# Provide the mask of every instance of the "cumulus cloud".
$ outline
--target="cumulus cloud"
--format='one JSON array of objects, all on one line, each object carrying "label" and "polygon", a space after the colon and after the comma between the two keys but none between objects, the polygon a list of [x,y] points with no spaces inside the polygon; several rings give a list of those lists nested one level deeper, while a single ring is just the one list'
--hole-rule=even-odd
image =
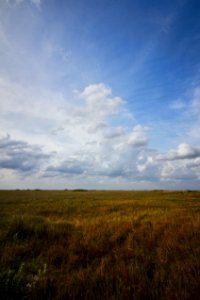
[{"label": "cumulus cloud", "polygon": [[87,108],[92,110],[93,111],[102,113],[102,115],[113,114],[117,111],[117,109],[125,102],[119,97],[113,97],[112,94],[112,90],[108,87],[106,86],[102,83],[98,84],[93,84],[86,87],[82,93],[80,93],[80,97],[81,97],[86,100]]},{"label": "cumulus cloud", "polygon": [[133,129],[131,133],[129,135],[128,140],[128,144],[135,147],[139,147],[147,145],[148,141],[148,139],[146,135],[145,128],[140,125],[136,125]]},{"label": "cumulus cloud", "polygon": [[[83,90],[74,94],[74,103],[68,100],[61,94],[44,90],[37,91],[34,88],[24,87],[18,84],[13,84],[9,81],[2,79],[0,81],[0,98],[7,100],[0,103],[1,109],[1,124],[5,131],[8,129],[12,136],[18,137],[15,140],[25,140],[24,144],[17,143],[18,149],[21,144],[22,157],[26,154],[23,147],[27,147],[33,141],[40,144],[46,152],[55,151],[55,155],[53,155],[51,161],[45,171],[45,176],[75,176],[79,175],[116,177],[119,176],[130,176],[133,171],[137,172],[135,165],[140,148],[147,146],[148,140],[146,127],[139,125],[132,126],[132,129],[123,124],[123,120],[127,120],[127,111],[125,107],[125,101],[118,97],[114,96],[111,89],[102,83],[86,86]],[[115,117],[120,117],[121,125],[115,124]],[[25,168],[25,162],[22,164],[22,159],[20,165],[15,168]],[[4,143],[15,143],[9,137]],[[10,167],[15,165],[9,157]],[[2,166],[8,166],[9,162],[2,162]],[[26,166],[30,168],[34,166],[29,162]],[[14,103],[18,103],[17,108]]]},{"label": "cumulus cloud", "polygon": [[41,164],[49,158],[49,155],[43,153],[42,149],[38,146],[31,145],[26,142],[17,140],[11,139],[9,135],[5,136],[7,137],[2,137],[0,140],[0,169],[9,169],[24,173],[30,172],[31,173],[35,172],[40,166]]},{"label": "cumulus cloud", "polygon": [[[198,181],[200,177],[200,147],[192,146],[188,143],[182,143],[176,148],[163,153],[149,148],[149,128],[140,124],[135,124],[134,118],[127,124],[127,116],[126,101],[114,95],[112,89],[102,83],[89,85],[81,91],[76,91],[71,99],[60,93],[42,89],[37,90],[33,88],[25,87],[1,78],[0,83],[0,98],[4,101],[0,102],[1,127],[4,132],[9,132],[13,138],[9,136],[0,139],[0,163],[1,173],[7,170],[14,170],[21,174],[36,174],[46,180],[62,180],[67,177],[68,182],[90,182],[94,179],[96,186],[102,182],[116,184],[136,184],[140,185],[145,182],[145,186],[149,183],[162,186],[167,182],[193,179]],[[115,121],[120,119],[120,123]]]},{"label": "cumulus cloud", "polygon": [[200,157],[200,147],[193,147],[185,143],[183,143],[178,146],[177,150],[171,150],[167,153],[165,154],[161,154],[157,155],[156,159],[159,160],[176,160],[189,159],[193,159],[199,157]]},{"label": "cumulus cloud", "polygon": [[185,184],[186,189],[188,182],[190,185],[192,181],[197,185],[200,178],[200,147],[195,147],[188,144],[183,143],[183,144],[178,145],[177,149],[168,151],[164,153],[160,153],[157,151],[151,152],[153,153],[148,153],[148,150],[139,157],[137,168],[143,177],[151,175],[155,182],[162,184],[168,182],[172,185],[175,183],[178,184]]},{"label": "cumulus cloud", "polygon": [[174,181],[173,180],[185,182],[186,185],[187,183],[187,181],[198,181],[200,178],[200,172],[199,165],[195,164],[195,162],[191,164],[191,161],[190,163],[186,163],[185,161],[178,160],[176,161],[167,161],[166,163],[162,164],[161,169],[160,176],[161,174],[161,181],[166,180],[170,182]]},{"label": "cumulus cloud", "polygon": [[81,100],[78,107],[72,107],[72,113],[75,118],[79,121],[79,120],[89,118],[87,123],[92,121],[94,125],[101,123],[107,118],[119,114],[119,111],[122,112],[122,108],[125,103],[126,102],[119,97],[112,96],[112,90],[103,83],[93,84],[86,87],[84,89],[82,92],[77,92],[77,97]]}]

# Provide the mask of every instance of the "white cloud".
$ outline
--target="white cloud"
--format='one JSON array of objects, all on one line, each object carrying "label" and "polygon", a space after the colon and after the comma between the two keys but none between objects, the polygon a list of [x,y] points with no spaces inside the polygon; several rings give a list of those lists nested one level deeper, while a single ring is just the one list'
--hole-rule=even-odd
[{"label": "white cloud", "polygon": [[[14,171],[25,172],[26,168],[32,170],[37,155],[41,161],[45,161],[46,168],[42,168],[37,164],[38,169],[34,169],[34,180],[36,180],[36,170],[46,183],[46,177],[63,182],[61,178],[67,178],[74,187],[76,177],[77,182],[90,182],[96,179],[96,187],[103,182],[115,184],[126,184],[137,181],[138,186],[143,182],[151,184],[152,188],[158,185],[172,184],[172,180],[178,182],[190,179],[197,183],[200,177],[200,147],[185,143],[179,144],[178,148],[161,153],[149,149],[148,127],[138,124],[127,127],[127,123],[120,122],[120,126],[113,121],[118,117],[125,120],[127,115],[126,102],[119,97],[114,96],[111,89],[102,83],[87,86],[81,91],[75,93],[71,99],[58,92],[21,85],[1,78],[0,83],[0,104],[1,128],[4,138],[6,133],[10,134],[10,140],[21,141],[17,146],[23,145],[28,148],[28,153],[22,149],[24,154],[20,157],[12,152],[9,157],[5,157],[1,162],[2,167],[1,176],[5,173],[6,168]],[[37,144],[39,149],[36,156],[31,156],[32,160],[28,163],[28,156],[31,150],[32,144]],[[51,153],[48,157],[43,153]],[[5,180],[4,176],[4,185],[7,186]]]},{"label": "white cloud", "polygon": [[117,113],[118,109],[125,103],[120,97],[113,97],[112,94],[112,90],[108,87],[106,86],[102,83],[98,84],[93,84],[86,87],[82,93],[80,93],[80,97],[84,99],[86,104],[86,108],[88,111],[88,113],[94,114],[95,112],[95,117],[98,116],[101,118],[105,117],[107,115],[111,115]]},{"label": "white cloud", "polygon": [[200,147],[193,147],[187,144],[181,144],[174,150],[170,150],[164,153],[153,153],[149,155],[147,151],[146,159],[145,161],[145,157],[140,158],[138,166],[138,171],[144,175],[146,174],[150,175],[153,169],[153,173],[157,175],[156,181],[167,182],[173,185],[173,180],[178,186],[181,182],[181,185],[185,184],[186,189],[189,183],[190,186],[192,181],[198,187],[198,181],[200,177]]},{"label": "white cloud", "polygon": [[[118,116],[126,118],[125,101],[118,97],[113,96],[110,88],[101,83],[87,86],[83,91],[75,94],[75,101],[67,100],[62,94],[42,89],[37,90],[33,87],[26,87],[1,78],[0,83],[0,103],[1,127],[4,133],[8,132],[12,138],[23,140],[29,143],[33,142],[45,147],[45,151],[55,151],[47,169],[47,173],[61,176],[69,174],[78,174],[78,164],[80,167],[79,171],[85,169],[81,174],[86,172],[88,176],[94,176],[95,174],[99,176],[129,176],[134,169],[136,170],[135,163],[140,148],[147,145],[146,129],[140,125],[137,125],[131,130],[122,124],[120,126],[112,124],[112,119]],[[131,164],[128,159],[132,159]]]},{"label": "white cloud", "polygon": [[176,161],[170,162],[169,161],[164,164],[163,165],[161,169],[161,180],[166,180],[171,181],[176,180],[180,182],[181,181],[186,181],[186,185],[187,184],[187,180],[191,181],[195,180],[199,180],[199,172],[198,168],[196,171],[195,169],[190,167],[189,165],[182,161]]},{"label": "white cloud", "polygon": [[161,154],[157,155],[156,159],[159,160],[178,160],[189,159],[193,159],[197,157],[200,157],[200,147],[193,147],[185,143],[183,143],[178,146],[177,150],[171,150],[169,151],[165,154]]},{"label": "white cloud", "polygon": [[135,147],[139,147],[147,145],[148,141],[148,138],[146,136],[146,128],[144,128],[140,125],[136,125],[133,129],[133,130],[129,135],[128,140],[128,144]]}]

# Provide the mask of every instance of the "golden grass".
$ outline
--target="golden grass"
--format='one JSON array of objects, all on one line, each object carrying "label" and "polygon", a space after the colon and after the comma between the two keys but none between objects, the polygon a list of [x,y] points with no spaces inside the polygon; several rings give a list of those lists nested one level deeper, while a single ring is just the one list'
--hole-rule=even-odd
[{"label": "golden grass", "polygon": [[1,242],[0,251],[0,294],[5,299],[129,299],[194,299],[199,299],[200,291],[200,192],[182,191],[148,191],[83,191],[0,191],[0,238]]}]

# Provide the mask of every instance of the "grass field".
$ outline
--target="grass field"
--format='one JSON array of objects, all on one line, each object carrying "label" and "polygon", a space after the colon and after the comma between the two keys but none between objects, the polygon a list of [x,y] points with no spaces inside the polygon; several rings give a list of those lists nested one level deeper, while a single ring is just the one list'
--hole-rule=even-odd
[{"label": "grass field", "polygon": [[151,191],[147,192],[131,191],[78,191],[0,191],[0,299],[54,299],[101,299],[105,300],[124,299],[170,299],[182,300],[187,299],[200,299],[200,192],[184,191],[175,192],[165,191]]}]

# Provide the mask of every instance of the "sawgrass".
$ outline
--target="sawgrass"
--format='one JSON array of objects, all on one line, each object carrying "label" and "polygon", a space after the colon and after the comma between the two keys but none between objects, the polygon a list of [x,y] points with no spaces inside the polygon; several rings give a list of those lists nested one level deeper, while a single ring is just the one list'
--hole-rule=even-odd
[{"label": "sawgrass", "polygon": [[87,191],[79,189],[74,191],[0,191],[0,294],[3,299],[106,299],[194,299],[199,299],[200,291],[200,192],[189,191]]}]

